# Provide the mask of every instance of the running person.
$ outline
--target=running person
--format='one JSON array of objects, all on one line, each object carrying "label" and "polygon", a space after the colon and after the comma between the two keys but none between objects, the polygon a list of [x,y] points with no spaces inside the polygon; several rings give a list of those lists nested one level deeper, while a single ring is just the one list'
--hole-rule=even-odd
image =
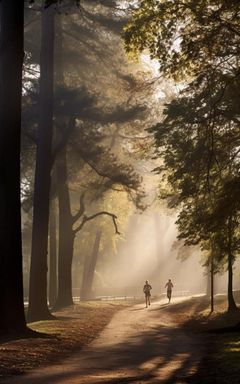
[{"label": "running person", "polygon": [[167,287],[167,297],[169,300],[169,304],[171,300],[171,298],[173,285],[171,279],[169,279],[165,286],[166,289]]},{"label": "running person", "polygon": [[146,307],[147,309],[148,305],[152,304],[150,302],[151,290],[152,288],[148,281],[147,279],[143,288],[143,292],[145,293]]}]

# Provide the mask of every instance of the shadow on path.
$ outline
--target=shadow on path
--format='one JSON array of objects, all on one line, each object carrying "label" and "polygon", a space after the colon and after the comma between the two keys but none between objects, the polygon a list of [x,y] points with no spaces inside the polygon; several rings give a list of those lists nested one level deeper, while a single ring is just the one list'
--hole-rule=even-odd
[{"label": "shadow on path", "polygon": [[185,310],[188,301],[177,304],[153,304],[150,309],[141,312],[142,307],[138,306],[128,308],[116,314],[110,324],[103,332],[98,339],[80,352],[60,364],[36,370],[25,376],[3,382],[10,384],[92,384],[108,383],[112,384],[123,383],[147,383],[152,384],[156,383],[175,384],[191,383],[191,378],[197,373],[204,351],[204,345],[197,335],[191,337],[182,329],[171,325],[162,324],[159,314],[165,311],[171,321],[171,312],[173,311],[175,315]]}]

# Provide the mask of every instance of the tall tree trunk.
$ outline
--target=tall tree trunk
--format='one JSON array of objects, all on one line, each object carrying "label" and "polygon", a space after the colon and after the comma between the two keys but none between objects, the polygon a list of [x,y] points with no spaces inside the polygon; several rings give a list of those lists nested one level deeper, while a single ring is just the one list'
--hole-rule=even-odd
[{"label": "tall tree trunk", "polygon": [[54,198],[51,202],[50,210],[49,229],[49,254],[50,252],[49,259],[49,303],[50,307],[53,307],[56,301],[57,293],[57,243],[56,234],[57,236],[56,229],[56,202]]},{"label": "tall tree trunk", "polygon": [[49,319],[51,316],[47,304],[47,260],[48,238],[49,206],[49,202],[51,178],[51,166],[52,160],[51,156],[53,127],[53,64],[54,42],[54,7],[50,6],[47,8],[43,8],[42,15],[42,36],[41,40],[40,77],[40,114],[36,161],[35,182],[33,212],[32,247],[30,275],[29,296],[29,304],[28,317],[29,321],[35,321],[43,319]]},{"label": "tall tree trunk", "polygon": [[214,261],[213,252],[211,255],[210,273],[210,277],[211,285],[210,283],[211,289],[211,312],[215,311],[214,310]]},{"label": "tall tree trunk", "polygon": [[56,14],[55,19],[55,85],[62,87],[64,86],[64,77],[63,56],[63,41],[62,20],[62,14],[60,13],[61,14]]},{"label": "tall tree trunk", "polygon": [[228,225],[227,229],[228,233],[228,311],[234,311],[238,309],[235,302],[233,295],[233,267],[232,269],[234,258],[233,259],[232,248],[232,217],[230,216],[228,221]]},{"label": "tall tree trunk", "polygon": [[75,235],[72,228],[73,224],[73,218],[71,213],[69,189],[68,188],[67,162],[66,153],[66,147],[64,147],[59,157],[57,167],[57,185],[59,205],[59,242],[58,265],[58,294],[55,307],[61,307],[71,305],[73,304],[72,291],[72,265],[73,255],[74,239]]},{"label": "tall tree trunk", "polygon": [[91,256],[90,258],[86,257],[85,260],[83,275],[82,285],[80,294],[80,298],[81,300],[85,300],[92,297],[92,287],[97,260],[99,252],[99,249],[101,237],[101,230],[98,230],[96,233],[94,244]]},{"label": "tall tree trunk", "polygon": [[210,265],[207,265],[205,271],[206,269],[206,294],[207,298],[210,298],[211,296],[211,269]]},{"label": "tall tree trunk", "polygon": [[[59,155],[57,163],[57,186],[59,206],[59,239],[58,262],[58,293],[55,308],[59,308],[73,304],[72,289],[72,265],[75,235],[73,231],[73,218],[71,212],[71,205],[68,184],[67,159],[67,138],[65,145]],[[55,55],[56,59],[55,72],[55,82],[56,86],[60,87],[64,86],[63,53],[62,25],[62,14],[56,16],[56,34]],[[59,120],[59,126],[63,123]]]},{"label": "tall tree trunk", "polygon": [[233,295],[233,277],[232,260],[232,256],[230,252],[228,255],[228,311],[233,311],[237,310],[237,308]]},{"label": "tall tree trunk", "polygon": [[1,251],[0,256],[0,334],[19,334],[26,331],[26,326],[24,312],[23,296],[22,263],[21,222],[20,183],[20,144],[21,122],[21,100],[22,78],[22,67],[24,54],[23,47],[23,22],[24,1],[6,0],[1,0],[1,43],[0,78],[0,172],[0,247]]}]

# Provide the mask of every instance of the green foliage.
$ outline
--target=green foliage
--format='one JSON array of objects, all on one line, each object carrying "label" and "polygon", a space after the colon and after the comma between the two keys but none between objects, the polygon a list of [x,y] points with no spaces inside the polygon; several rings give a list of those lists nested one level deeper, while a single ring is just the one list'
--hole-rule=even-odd
[{"label": "green foliage", "polygon": [[239,52],[240,29],[239,28],[239,1],[235,0],[190,0],[178,1],[164,0],[160,1],[156,0],[142,0],[134,13],[131,22],[126,26],[124,35],[126,50],[132,53],[142,52],[146,48],[149,50],[151,57],[159,60],[161,67],[161,71],[167,76],[185,80],[188,76],[193,77],[198,76],[200,72],[205,72],[210,70],[217,65],[219,68],[225,68],[229,65],[236,65],[234,58]]},{"label": "green foliage", "polygon": [[239,24],[240,2],[235,0],[200,0],[172,1],[142,0],[125,29],[124,35],[126,51],[135,55],[147,48],[150,53],[151,58],[158,59],[160,64],[160,72],[165,76],[184,83],[184,88],[179,96],[166,105],[163,121],[148,130],[154,134],[157,155],[163,158],[165,164],[154,171],[161,175],[164,186],[163,197],[168,198],[170,206],[179,208],[178,225],[180,239],[185,239],[186,244],[200,244],[203,250],[209,249],[219,261],[223,259],[227,253],[233,261],[240,249],[239,225],[240,217],[239,201],[240,191],[240,160],[239,156],[240,138],[239,134],[240,122],[239,106],[240,86],[239,54],[240,32]]},{"label": "green foliage", "polygon": [[177,222],[179,230],[179,238],[185,239],[188,245],[201,243],[204,248],[205,242],[214,238],[214,242],[219,244],[219,251],[223,256],[227,252],[229,239],[227,230],[229,218],[231,218],[232,238],[231,250],[234,255],[239,251],[239,233],[238,229],[239,223],[240,203],[239,199],[240,191],[239,164],[239,126],[235,113],[231,113],[231,121],[227,112],[225,94],[215,108],[215,101],[221,91],[222,83],[218,80],[214,93],[209,92],[209,96],[207,99],[208,82],[202,84],[202,88],[194,89],[194,84],[189,85],[189,93],[185,92],[183,97],[173,101],[166,107],[164,120],[149,130],[154,133],[159,156],[164,159],[164,166],[156,171],[166,178],[169,188],[167,196],[172,207],[181,207]]}]

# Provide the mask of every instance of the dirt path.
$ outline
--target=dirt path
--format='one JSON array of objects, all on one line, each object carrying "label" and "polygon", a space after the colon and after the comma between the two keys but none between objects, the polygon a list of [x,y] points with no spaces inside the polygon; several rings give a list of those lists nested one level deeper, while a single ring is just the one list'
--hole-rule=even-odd
[{"label": "dirt path", "polygon": [[170,306],[160,302],[153,303],[148,309],[139,304],[125,309],[117,313],[98,338],[81,351],[62,361],[57,364],[37,369],[23,376],[9,378],[3,383],[8,384],[64,384],[133,383],[137,384],[144,383],[155,384],[153,383],[179,384],[190,383],[189,378],[196,372],[205,348],[199,338],[187,335],[179,326],[176,313],[174,316],[174,305],[183,301],[183,312],[186,302],[182,299],[174,299]]}]

